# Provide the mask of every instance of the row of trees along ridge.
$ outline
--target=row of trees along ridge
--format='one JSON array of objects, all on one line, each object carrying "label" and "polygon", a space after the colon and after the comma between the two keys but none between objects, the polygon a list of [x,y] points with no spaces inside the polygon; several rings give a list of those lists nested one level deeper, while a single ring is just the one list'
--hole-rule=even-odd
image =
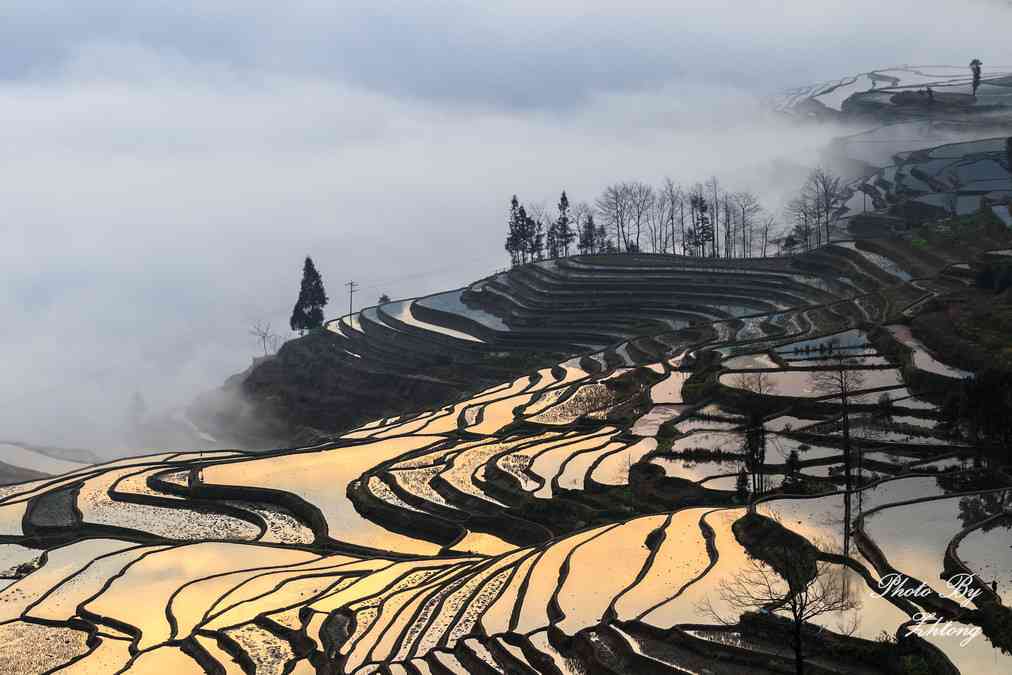
[{"label": "row of trees along ridge", "polygon": [[786,227],[774,214],[766,210],[754,192],[724,190],[717,178],[685,188],[666,178],[657,188],[639,181],[617,183],[606,187],[592,205],[585,202],[571,203],[566,192],[562,192],[554,214],[540,204],[522,204],[515,194],[510,201],[505,246],[513,265],[567,256],[571,253],[588,254],[626,252],[678,253],[687,256],[721,258],[767,257],[775,246],[777,255],[829,244],[831,229],[852,191],[844,186],[840,178],[821,168],[811,171],[798,195],[782,210]]}]

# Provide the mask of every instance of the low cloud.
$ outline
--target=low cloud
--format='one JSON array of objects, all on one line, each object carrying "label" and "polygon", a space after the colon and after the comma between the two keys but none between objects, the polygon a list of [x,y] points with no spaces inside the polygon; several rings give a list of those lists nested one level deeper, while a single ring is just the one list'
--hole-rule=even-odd
[{"label": "low cloud", "polygon": [[[211,15],[187,4],[95,2],[73,13],[54,0],[0,11],[5,66],[0,71],[0,141],[6,152],[0,244],[0,312],[8,328],[0,333],[0,438],[119,451],[125,443],[121,425],[132,394],[139,390],[155,411],[178,405],[248,365],[257,345],[246,329],[259,319],[285,330],[304,255],[314,256],[331,296],[331,315],[346,311],[343,283],[352,278],[364,285],[355,305],[458,286],[503,266],[502,225],[509,196],[553,203],[562,188],[575,200],[591,201],[607,183],[624,180],[693,182],[715,174],[732,186],[759,190],[772,209],[790,186],[778,182],[773,160],[812,164],[837,127],[794,127],[765,115],[756,100],[784,86],[907,61],[962,61],[967,48],[940,36],[970,10],[938,4],[933,23],[893,6],[875,7],[879,21],[865,21],[872,4],[817,12],[804,3],[752,5],[748,12],[706,4],[639,2],[618,11],[611,5],[520,3],[488,12],[468,3],[395,3],[390,7],[309,2],[295,9],[274,4],[218,3]],[[974,55],[1008,40],[996,22],[977,17]],[[983,4],[977,13],[1003,11]]]}]

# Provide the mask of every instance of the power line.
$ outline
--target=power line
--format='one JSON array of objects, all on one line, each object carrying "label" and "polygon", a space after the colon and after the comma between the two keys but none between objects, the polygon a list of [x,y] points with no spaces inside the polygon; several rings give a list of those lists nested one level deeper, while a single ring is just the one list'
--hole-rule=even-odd
[{"label": "power line", "polygon": [[359,286],[356,281],[348,281],[345,285],[349,290],[349,315],[353,313],[353,296],[355,292]]}]

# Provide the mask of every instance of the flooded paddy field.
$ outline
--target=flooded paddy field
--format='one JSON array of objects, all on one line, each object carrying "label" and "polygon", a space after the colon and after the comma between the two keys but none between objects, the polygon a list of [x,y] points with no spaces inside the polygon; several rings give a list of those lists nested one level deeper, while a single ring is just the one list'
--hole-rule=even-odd
[{"label": "flooded paddy field", "polygon": [[[0,625],[5,641],[0,672],[385,674],[699,672],[721,663],[727,672],[781,672],[792,665],[725,593],[763,558],[762,542],[788,541],[798,555],[841,582],[854,603],[812,622],[859,652],[885,634],[884,650],[898,649],[917,611],[939,611],[947,622],[971,627],[989,621],[977,606],[1006,609],[1012,594],[1012,562],[1002,461],[980,458],[937,426],[937,398],[905,381],[899,365],[876,351],[854,318],[790,315],[781,306],[786,262],[735,273],[713,271],[735,290],[707,319],[696,270],[659,268],[632,280],[620,265],[590,260],[546,266],[525,287],[500,274],[465,290],[383,305],[332,325],[337,339],[367,341],[369,331],[384,330],[475,348],[519,335],[550,287],[570,290],[598,278],[609,293],[655,281],[669,294],[686,284],[680,309],[697,325],[666,317],[646,339],[617,338],[511,376],[444,404],[374,420],[306,447],[265,452],[180,450],[89,466],[11,446],[8,454],[51,476],[0,488]],[[956,558],[994,594],[967,604],[895,603],[875,591],[890,572],[917,579],[941,596]],[[1002,672],[1008,658],[983,634],[968,649],[931,637],[945,659],[964,672]],[[887,672],[871,661],[856,665],[813,636],[808,647],[823,672]],[[834,253],[904,283],[898,262],[853,246]],[[817,374],[846,372],[849,409]],[[828,278],[812,285],[820,295],[851,287]],[[742,296],[751,286],[774,294],[767,300]],[[940,366],[915,355],[917,366],[941,375]],[[499,302],[482,307],[481,296],[496,291]]]}]

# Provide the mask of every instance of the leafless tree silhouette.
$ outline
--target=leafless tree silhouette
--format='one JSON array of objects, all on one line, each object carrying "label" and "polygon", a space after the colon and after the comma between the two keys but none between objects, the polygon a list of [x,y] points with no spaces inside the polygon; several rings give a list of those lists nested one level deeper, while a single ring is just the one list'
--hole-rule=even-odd
[{"label": "leafless tree silhouette", "polygon": [[777,389],[775,384],[771,378],[770,373],[761,371],[752,373],[742,372],[735,376],[733,385],[737,388],[761,395],[766,395],[776,393]]},{"label": "leafless tree silhouette", "polygon": [[271,322],[257,320],[249,330],[249,334],[257,338],[261,345],[265,356],[269,355],[276,352],[281,342],[281,337],[273,332],[271,326]]},{"label": "leafless tree silhouette", "polygon": [[[723,606],[735,612],[766,611],[784,616],[792,622],[792,647],[795,657],[795,670],[798,675],[804,674],[804,625],[821,616],[859,609],[861,605],[856,593],[849,586],[844,566],[812,559],[799,553],[793,544],[766,544],[763,552],[775,565],[750,557],[745,567],[719,584],[718,594]],[[739,618],[722,615],[708,598],[700,607],[717,621],[725,625],[736,625]],[[841,632],[852,633],[856,628],[856,624],[841,627]]]},{"label": "leafless tree silhouette", "polygon": [[843,555],[849,555],[851,519],[851,493],[853,486],[852,472],[854,465],[850,435],[850,420],[849,411],[850,399],[853,393],[863,388],[865,379],[863,372],[859,369],[857,360],[838,350],[834,352],[831,345],[830,359],[831,367],[811,372],[811,381],[816,390],[825,394],[839,397],[842,411],[841,419],[846,493],[845,499],[844,540]]}]

